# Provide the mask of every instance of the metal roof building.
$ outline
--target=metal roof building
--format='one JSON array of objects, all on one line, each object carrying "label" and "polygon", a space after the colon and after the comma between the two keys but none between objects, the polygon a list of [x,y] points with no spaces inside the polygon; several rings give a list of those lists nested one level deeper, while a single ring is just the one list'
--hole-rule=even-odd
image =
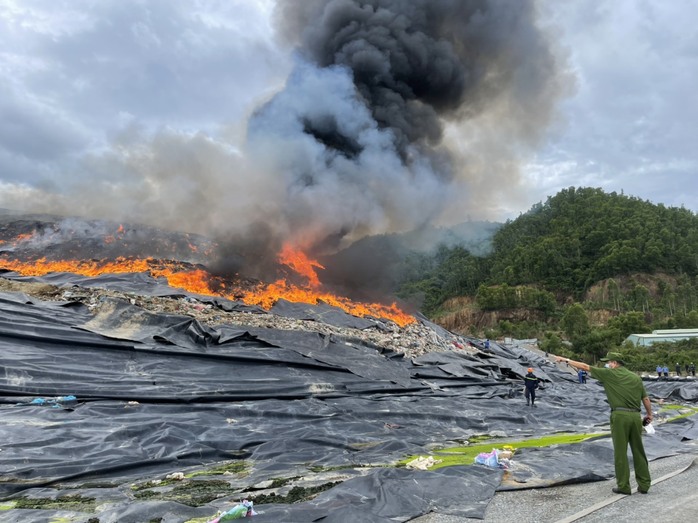
[{"label": "metal roof building", "polygon": [[627,337],[625,341],[629,341],[638,346],[650,346],[655,343],[664,342],[673,342],[698,337],[698,329],[669,329],[665,330],[655,330],[650,334],[632,334]]}]

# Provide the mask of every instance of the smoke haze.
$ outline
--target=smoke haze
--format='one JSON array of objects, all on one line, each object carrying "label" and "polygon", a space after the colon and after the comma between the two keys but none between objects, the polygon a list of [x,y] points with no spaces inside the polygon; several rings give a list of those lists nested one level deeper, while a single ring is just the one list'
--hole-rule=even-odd
[{"label": "smoke haze", "polygon": [[[153,133],[130,121],[112,136],[108,149],[75,160],[71,179],[46,180],[40,185],[3,187],[0,206],[25,206],[37,212],[49,212],[142,223],[216,238],[221,246],[219,258],[210,264],[219,273],[239,272],[260,278],[268,273],[282,242],[290,242],[316,257],[333,253],[364,237],[461,222],[469,215],[486,220],[497,198],[516,195],[520,160],[536,145],[555,115],[556,102],[569,91],[570,79],[547,31],[538,25],[535,0],[277,0],[274,15],[280,43],[292,51],[293,66],[283,85],[273,92],[262,92],[244,127],[231,124],[214,132],[186,132],[164,127]],[[358,260],[346,269],[360,274],[362,264]],[[139,33],[152,46],[157,36]]]},{"label": "smoke haze", "polygon": [[[456,209],[474,202],[469,190],[485,200],[494,196],[499,186],[516,186],[519,155],[537,142],[553,115],[554,104],[568,85],[544,32],[536,24],[534,2],[430,0],[283,0],[276,3],[280,36],[298,51],[297,65],[282,90],[253,114],[249,122],[247,155],[266,172],[273,172],[282,187],[272,215],[281,237],[317,256],[334,251],[369,235],[415,230],[459,214]],[[358,273],[362,264],[353,264]]]}]

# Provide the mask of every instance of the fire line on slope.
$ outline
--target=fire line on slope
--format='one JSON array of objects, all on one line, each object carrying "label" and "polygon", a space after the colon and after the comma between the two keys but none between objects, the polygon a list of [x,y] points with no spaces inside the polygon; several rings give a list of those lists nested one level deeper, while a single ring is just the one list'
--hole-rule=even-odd
[{"label": "fire line on slope", "polygon": [[361,317],[369,316],[391,320],[402,327],[415,322],[414,317],[404,312],[394,303],[389,306],[377,303],[360,303],[320,290],[321,284],[313,267],[322,267],[319,263],[306,257],[302,252],[293,250],[290,246],[285,246],[279,258],[280,262],[308,279],[308,287],[289,283],[286,279],[279,279],[272,283],[257,283],[247,288],[212,275],[205,270],[187,263],[149,258],[140,258],[132,259],[120,257],[113,260],[63,260],[53,261],[42,258],[31,261],[21,261],[4,256],[0,260],[0,269],[16,272],[24,276],[42,276],[50,273],[65,272],[87,276],[98,276],[104,274],[133,273],[147,272],[156,278],[165,278],[171,287],[180,288],[193,293],[210,296],[217,296],[240,301],[249,305],[257,305],[268,310],[280,299],[298,303],[317,304],[321,302],[337,307],[350,314]]}]

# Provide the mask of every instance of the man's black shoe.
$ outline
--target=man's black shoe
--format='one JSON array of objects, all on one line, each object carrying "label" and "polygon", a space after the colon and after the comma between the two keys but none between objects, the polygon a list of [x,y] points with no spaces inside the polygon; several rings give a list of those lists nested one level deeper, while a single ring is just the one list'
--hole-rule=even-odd
[{"label": "man's black shoe", "polygon": [[619,494],[625,495],[629,495],[632,493],[628,492],[625,492],[620,489],[616,487],[613,487],[612,490],[614,493]]},{"label": "man's black shoe", "polygon": [[646,490],[638,489],[638,492],[642,494],[648,494],[648,491]]}]

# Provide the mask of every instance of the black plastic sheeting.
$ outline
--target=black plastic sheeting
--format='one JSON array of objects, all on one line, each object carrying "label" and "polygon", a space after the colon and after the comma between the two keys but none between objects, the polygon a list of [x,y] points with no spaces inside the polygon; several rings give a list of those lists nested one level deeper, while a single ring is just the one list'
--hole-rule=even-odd
[{"label": "black plastic sheeting", "polygon": [[258,522],[306,523],[310,521],[365,522],[405,521],[433,511],[461,517],[483,518],[485,510],[501,479],[502,470],[495,471],[477,467],[454,466],[434,471],[411,471],[404,469],[381,469],[367,476],[348,480],[329,491],[322,493],[312,501],[294,505],[265,505],[263,515],[254,519]]},{"label": "black plastic sheeting", "polygon": [[[519,439],[563,432],[582,433],[607,431],[609,413],[602,387],[593,380],[580,386],[574,376],[526,350],[492,344],[489,351],[474,355],[450,349],[410,359],[359,340],[310,332],[254,328],[232,325],[208,327],[187,316],[150,313],[123,300],[103,299],[96,315],[78,302],[44,302],[19,293],[0,293],[0,500],[100,483],[111,485],[158,478],[180,470],[240,459],[252,465],[246,484],[306,474],[311,467],[355,467],[390,464],[411,455],[426,455],[434,446],[457,445],[477,434]],[[454,467],[430,471],[374,467],[302,504],[257,506],[256,521],[310,521],[341,522],[406,521],[428,511],[480,518],[495,490],[540,487],[604,479],[613,476],[611,443],[606,438],[575,445],[521,450],[515,454],[516,465],[503,479],[501,470],[482,466]],[[98,515],[100,521],[139,522],[159,517],[174,522],[214,514],[226,500],[195,508],[169,502],[137,502],[114,486],[100,494],[111,501]],[[693,418],[658,425],[656,435],[644,439],[650,460],[690,450],[685,444],[698,435]],[[112,288],[141,294],[187,296],[141,274],[107,279]],[[278,310],[361,329],[379,320],[351,317],[342,312],[281,304]],[[652,381],[645,384],[653,398],[697,402],[696,381]],[[531,364],[544,381],[536,408],[527,408],[522,397],[522,377]],[[12,510],[3,515],[9,521],[45,521],[47,511]],[[53,406],[31,404],[33,399],[74,395],[78,400]],[[88,285],[72,275],[53,275],[45,281],[61,285]],[[220,301],[219,306],[234,310],[235,302]]]}]

